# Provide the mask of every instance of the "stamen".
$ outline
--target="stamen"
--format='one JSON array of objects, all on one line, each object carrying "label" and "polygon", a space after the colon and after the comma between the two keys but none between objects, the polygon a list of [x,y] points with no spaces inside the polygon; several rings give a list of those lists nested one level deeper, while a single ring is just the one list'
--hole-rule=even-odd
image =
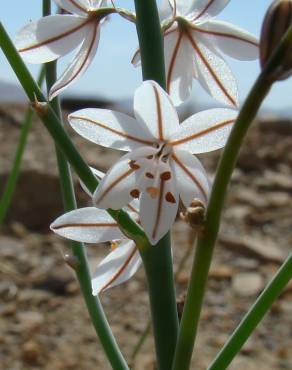
[{"label": "stamen", "polygon": [[161,180],[166,181],[170,179],[171,179],[171,172],[169,171],[165,171],[167,172],[163,172],[160,176]]},{"label": "stamen", "polygon": [[154,177],[154,175],[152,173],[148,172],[147,173],[146,171],[145,176],[151,179],[155,178]]},{"label": "stamen", "polygon": [[172,193],[171,192],[167,192],[165,196],[166,201],[170,203],[176,203],[176,201]]},{"label": "stamen", "polygon": [[140,168],[140,166],[135,162],[137,161],[132,160],[130,162],[129,160],[129,164],[128,162],[130,168],[136,170]]},{"label": "stamen", "polygon": [[115,250],[118,246],[118,243],[114,241],[112,241],[110,246],[111,248],[111,250]]},{"label": "stamen", "polygon": [[140,191],[138,189],[134,189],[130,191],[130,195],[134,198],[139,198],[140,194]]},{"label": "stamen", "polygon": [[159,193],[159,189],[156,187],[148,187],[146,190],[150,195],[153,199],[157,198],[157,197]]}]

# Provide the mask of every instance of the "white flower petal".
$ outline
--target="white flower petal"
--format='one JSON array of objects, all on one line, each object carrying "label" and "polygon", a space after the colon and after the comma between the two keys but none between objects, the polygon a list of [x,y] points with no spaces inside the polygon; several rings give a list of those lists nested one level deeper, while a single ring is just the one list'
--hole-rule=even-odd
[{"label": "white flower petal", "polygon": [[236,107],[239,105],[238,96],[237,85],[234,77],[228,66],[224,60],[210,44],[207,38],[203,38],[196,30],[190,31],[189,29],[186,34],[193,48],[196,55],[196,62],[198,73],[198,79],[203,88],[205,88],[209,94],[222,103]]},{"label": "white flower petal", "polygon": [[82,16],[87,15],[87,8],[88,10],[90,5],[89,2],[86,0],[54,0],[55,3],[61,8],[71,13],[80,15]]},{"label": "white flower petal", "polygon": [[[90,167],[90,169],[95,176],[96,176],[98,180],[102,179],[105,175],[103,172],[96,169],[92,167]],[[83,182],[79,179],[79,182],[82,189],[88,196],[92,197],[93,194],[92,194]]]},{"label": "white flower petal", "polygon": [[222,148],[225,144],[234,123],[237,117],[238,113],[236,110],[221,108],[213,109],[200,112],[191,116],[181,124],[180,129],[177,133],[171,137],[170,144],[172,144],[175,149],[184,150],[194,154],[209,152]]},{"label": "white flower petal", "polygon": [[23,27],[17,34],[15,42],[17,48],[21,55],[27,62],[34,63],[45,63],[56,59],[66,54],[77,47],[85,37],[88,31],[89,24],[89,20],[75,15],[54,15],[42,18],[36,22],[32,22]]},{"label": "white flower petal", "polygon": [[95,23],[89,27],[88,33],[80,49],[73,60],[66,69],[61,76],[51,88],[49,94],[49,100],[51,100],[59,94],[71,84],[85,72],[95,56],[99,41],[100,36],[100,32],[98,27],[98,23]]},{"label": "white flower petal", "polygon": [[93,276],[92,281],[92,294],[97,295],[105,290],[118,285],[126,281],[132,277],[136,272],[140,266],[142,262],[137,248],[133,242],[129,241],[121,244],[110,253],[98,266]]},{"label": "white flower petal", "polygon": [[229,23],[221,21],[214,20],[210,20],[205,22],[200,25],[195,27],[197,31],[201,32],[207,37],[214,42],[216,47],[226,54],[234,58],[241,60],[252,60],[257,59],[259,55],[258,42],[257,38],[248,32]]},{"label": "white flower petal", "polygon": [[145,147],[143,147],[125,155],[115,164],[110,169],[99,184],[94,194],[94,201],[97,207],[102,208],[108,208],[119,209],[129,203],[134,198],[139,198],[139,192],[137,183],[137,179],[141,171],[140,167],[135,161],[142,157],[153,154],[154,149]]},{"label": "white flower petal", "polygon": [[179,126],[179,122],[177,113],[167,93],[154,81],[146,81],[135,91],[134,102],[134,108],[136,119],[146,126],[148,128],[150,133],[157,139],[162,141],[178,130]]},{"label": "white flower petal", "polygon": [[[193,12],[194,13],[193,20],[201,20],[207,17],[213,17],[217,15],[219,13],[226,7],[230,0],[192,0],[190,4],[189,2],[186,3],[189,3],[188,8],[188,9],[184,11],[189,14]],[[180,0],[178,1],[184,2],[184,0]]]},{"label": "white flower petal", "polygon": [[68,120],[74,130],[87,139],[102,146],[109,147],[116,149],[128,151],[142,146],[143,145],[152,145],[154,141],[153,137],[143,129],[135,119],[125,114],[109,110],[89,108],[80,110],[69,115]]},{"label": "white flower petal", "polygon": [[162,162],[160,162],[156,171],[156,175],[151,186],[149,186],[146,190],[142,192],[140,203],[140,214],[141,224],[151,243],[154,245],[169,231],[175,219],[177,213],[179,200],[175,177],[171,172],[170,166]]},{"label": "white flower petal", "polygon": [[192,85],[194,65],[194,57],[192,48],[181,30],[177,29],[165,33],[164,43],[165,61],[166,69],[167,91],[176,106],[186,100],[190,96]]},{"label": "white flower petal", "polygon": [[141,66],[141,60],[140,49],[137,49],[134,54],[132,58],[131,63],[132,63],[134,67],[138,67]]},{"label": "white flower petal", "polygon": [[197,199],[201,200],[205,204],[207,204],[210,189],[208,180],[207,175],[200,161],[194,156],[187,151],[175,150],[172,154],[172,165],[176,180],[178,191],[183,203],[187,208],[193,199]]},{"label": "white flower petal", "polygon": [[88,243],[97,243],[125,238],[114,219],[105,211],[94,207],[85,207],[87,208],[82,208],[71,211],[59,217],[51,224],[50,228],[59,235],[72,240]]},{"label": "white flower petal", "polygon": [[160,19],[161,21],[165,20],[169,18],[173,15],[173,1],[169,0],[161,0],[161,3],[159,9],[159,13]]}]

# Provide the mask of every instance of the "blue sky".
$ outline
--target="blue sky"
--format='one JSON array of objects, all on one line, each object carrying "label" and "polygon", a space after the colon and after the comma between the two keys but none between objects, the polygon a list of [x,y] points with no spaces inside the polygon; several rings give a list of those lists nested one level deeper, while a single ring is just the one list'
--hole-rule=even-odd
[{"label": "blue sky", "polygon": [[[141,70],[133,68],[130,63],[131,57],[137,46],[137,39],[134,26],[117,16],[113,16],[110,22],[105,25],[102,31],[100,45],[95,60],[81,79],[68,89],[68,93],[83,93],[117,99],[131,97],[135,88],[141,83]],[[248,30],[258,36],[260,31],[262,19],[271,0],[232,0],[218,18],[235,24]],[[15,1],[5,1],[1,8],[1,20],[11,36],[14,37],[18,29],[31,20],[36,20],[41,15],[41,0],[17,0]],[[252,62],[241,62],[225,57],[237,78],[241,100],[245,97],[257,76],[259,71],[258,61]],[[288,81],[277,83],[265,102],[265,107],[275,109],[290,108],[292,104],[292,79]],[[17,82],[1,51],[0,54],[0,78],[10,82]],[[193,99],[199,96],[199,100],[212,104],[212,100],[206,95],[198,85],[194,83]],[[122,0],[116,2],[126,8],[133,8],[133,0]],[[59,66],[60,70],[68,63],[70,55],[62,60]],[[38,66],[29,66],[33,74],[37,74]]]}]

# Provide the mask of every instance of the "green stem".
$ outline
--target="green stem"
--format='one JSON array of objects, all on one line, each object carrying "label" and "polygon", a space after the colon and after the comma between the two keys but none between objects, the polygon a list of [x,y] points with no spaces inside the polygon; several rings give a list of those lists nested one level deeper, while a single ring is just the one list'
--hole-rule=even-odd
[{"label": "green stem", "polygon": [[[75,147],[62,126],[56,114],[49,103],[47,103],[45,97],[29,72],[1,23],[0,24],[0,45],[3,52],[16,75],[25,92],[32,103],[36,111],[55,142],[63,153],[81,180],[93,194],[98,184],[98,181]],[[147,244],[147,238],[140,226],[135,223],[126,212],[119,210],[113,210],[109,209],[108,212],[114,219],[118,221],[121,228],[126,232],[128,236],[134,240],[140,245]]]},{"label": "green stem", "polygon": [[291,45],[292,39],[292,27],[291,27],[276,50],[258,78],[248,96],[240,112],[229,138],[219,164],[214,183],[207,211],[206,218],[205,231],[203,236],[198,241],[185,303],[174,361],[173,370],[188,370],[190,365],[193,348],[197,332],[198,324],[201,310],[210,266],[219,228],[222,210],[229,182],[242,144],[248,130],[262,102],[268,93],[273,83],[271,76],[273,71],[280,63],[287,49]]},{"label": "green stem", "polygon": [[147,248],[140,253],[143,261],[148,285],[152,318],[154,336],[156,348],[158,370],[167,370],[171,369],[172,362],[176,343],[178,328],[178,319],[174,286],[172,259],[170,244],[171,244],[169,233],[157,243],[157,245],[151,248]]},{"label": "green stem", "polygon": [[250,309],[246,314],[231,336],[217,356],[210,366],[209,365],[208,370],[225,370],[230,363],[263,318],[271,306],[279,296],[281,292],[291,279],[292,277],[292,254],[290,254],[274,277],[264,290]]},{"label": "green stem", "polygon": [[[10,205],[14,192],[19,175],[22,161],[23,154],[26,146],[28,135],[30,131],[31,126],[34,114],[34,111],[29,107],[25,115],[23,122],[21,126],[21,130],[20,135],[13,162],[11,171],[8,178],[0,203],[0,226],[4,220]],[[39,75],[37,84],[41,86],[45,76],[44,69],[42,68]]]},{"label": "green stem", "polygon": [[[70,242],[71,249],[73,253],[76,263],[75,271],[81,290],[84,299],[93,325],[103,347],[105,353],[113,369],[118,370],[128,370],[128,366],[119,349],[106,318],[100,302],[98,298],[92,295],[91,282],[91,277],[87,259],[85,247],[83,243],[75,242]],[[68,163],[62,151],[56,145],[56,153],[64,207],[65,213],[76,208],[76,202],[74,188],[71,171]],[[45,64],[47,88],[48,92],[57,79],[57,75],[56,68],[57,64],[55,61]],[[59,98],[55,97],[51,103],[51,106],[58,118],[62,125],[62,118]],[[43,17],[51,14],[50,0],[43,0]]]},{"label": "green stem", "polygon": [[[170,370],[174,354],[176,344],[178,329],[178,319],[175,294],[170,236],[168,233],[155,247],[142,249],[141,254],[146,274],[148,285],[154,336],[157,360],[157,365],[159,370]],[[155,0],[135,0],[136,20],[136,24],[140,47],[143,77],[143,80],[154,80],[165,89],[166,87],[163,45],[163,41],[157,7]]]}]

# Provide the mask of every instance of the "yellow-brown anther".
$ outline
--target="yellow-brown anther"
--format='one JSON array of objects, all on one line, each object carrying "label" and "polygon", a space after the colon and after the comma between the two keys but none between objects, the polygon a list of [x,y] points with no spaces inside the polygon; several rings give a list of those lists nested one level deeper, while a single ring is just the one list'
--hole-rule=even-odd
[{"label": "yellow-brown anther", "polygon": [[[260,43],[260,59],[261,67],[263,68],[279,44],[281,40],[292,24],[292,0],[274,0],[267,12],[265,16],[261,32]],[[274,80],[279,80],[288,78],[292,72],[292,44],[287,50],[281,64],[278,69],[274,72],[272,76]]]}]

